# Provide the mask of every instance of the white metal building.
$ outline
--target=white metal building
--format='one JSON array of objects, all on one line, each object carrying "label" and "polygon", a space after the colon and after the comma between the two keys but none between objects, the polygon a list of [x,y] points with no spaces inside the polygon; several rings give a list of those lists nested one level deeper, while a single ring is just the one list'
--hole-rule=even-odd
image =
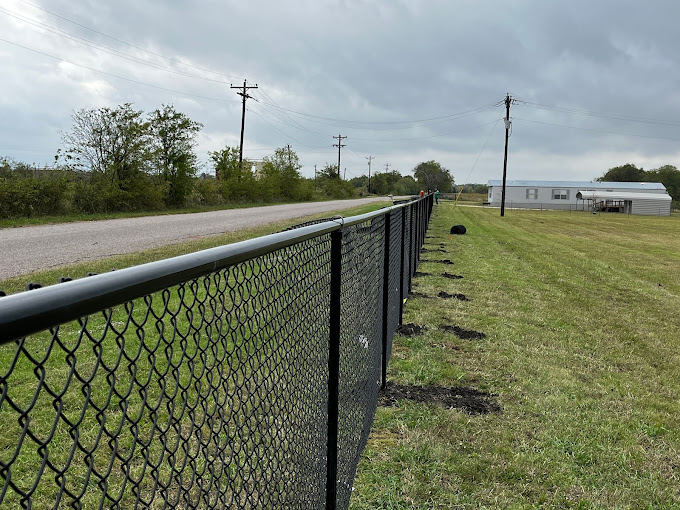
[{"label": "white metal building", "polygon": [[[670,215],[672,198],[668,194],[663,184],[647,182],[609,182],[565,181],[543,181],[514,180],[506,182],[506,193],[505,204],[506,208],[552,209],[618,212],[630,214],[651,215]],[[501,207],[502,180],[489,180],[488,185],[488,201],[491,206]]]}]

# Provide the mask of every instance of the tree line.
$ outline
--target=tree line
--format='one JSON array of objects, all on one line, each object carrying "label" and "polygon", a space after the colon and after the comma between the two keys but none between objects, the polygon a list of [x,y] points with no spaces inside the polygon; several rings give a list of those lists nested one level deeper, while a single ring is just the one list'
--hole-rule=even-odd
[{"label": "tree line", "polygon": [[633,164],[628,163],[623,165],[611,168],[602,176],[595,180],[602,182],[659,182],[663,184],[669,194],[672,198],[672,207],[676,209],[680,208],[680,170],[672,165],[663,165],[656,169],[646,170]]},{"label": "tree line", "polygon": [[354,197],[369,194],[413,195],[424,189],[451,191],[454,182],[450,172],[435,161],[422,162],[414,168],[414,176],[402,176],[397,170],[372,176],[369,191],[367,175],[347,181],[340,178],[337,166],[326,164],[314,178],[305,178],[300,174],[301,165],[297,154],[289,148],[279,148],[259,162],[244,160],[240,164],[238,147],[227,147],[209,153],[208,168],[200,162],[195,150],[202,125],[167,104],[149,113],[134,109],[132,104],[125,103],[114,108],[82,109],[73,113],[71,130],[62,134],[62,147],[56,153],[54,167],[47,169],[5,158],[0,161],[0,218],[81,213],[104,213],[126,211],[151,211],[239,203],[290,202]]}]

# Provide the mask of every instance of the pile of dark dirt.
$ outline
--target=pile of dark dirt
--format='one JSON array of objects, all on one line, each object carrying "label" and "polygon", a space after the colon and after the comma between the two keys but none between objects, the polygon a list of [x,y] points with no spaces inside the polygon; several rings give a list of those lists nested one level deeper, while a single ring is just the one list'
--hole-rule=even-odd
[{"label": "pile of dark dirt", "polygon": [[408,336],[406,337],[414,336],[418,336],[424,334],[425,328],[421,326],[417,325],[413,323],[407,323],[401,325],[396,331],[403,336]]},{"label": "pile of dark dirt", "polygon": [[432,276],[432,274],[431,273],[421,272],[416,271],[413,276],[416,277],[428,276]]},{"label": "pile of dark dirt", "polygon": [[437,327],[441,330],[446,332],[451,333],[462,339],[471,340],[476,340],[483,339],[487,336],[484,333],[472,330],[469,330],[455,326],[442,324]]},{"label": "pile of dark dirt", "polygon": [[443,277],[451,279],[462,279],[463,277],[464,276],[454,274],[450,274],[450,273],[445,272],[441,274]]},{"label": "pile of dark dirt", "polygon": [[450,294],[444,291],[440,291],[437,295],[439,297],[445,299],[457,299],[463,301],[470,301],[470,299],[468,298],[463,294],[458,293]]},{"label": "pile of dark dirt", "polygon": [[457,235],[462,235],[466,234],[466,227],[462,225],[453,225],[450,230],[450,234]]},{"label": "pile of dark dirt", "polygon": [[421,259],[421,262],[432,263],[439,263],[448,265],[452,265],[455,263],[454,262],[448,259],[441,260]]},{"label": "pile of dark dirt", "polygon": [[456,408],[472,415],[494,413],[501,413],[501,408],[495,400],[496,395],[470,388],[460,387],[420,386],[404,386],[391,382],[387,382],[386,388],[380,391],[379,398],[379,405],[386,407],[398,407],[398,400],[409,400],[420,403],[428,403],[437,405],[444,408]]}]

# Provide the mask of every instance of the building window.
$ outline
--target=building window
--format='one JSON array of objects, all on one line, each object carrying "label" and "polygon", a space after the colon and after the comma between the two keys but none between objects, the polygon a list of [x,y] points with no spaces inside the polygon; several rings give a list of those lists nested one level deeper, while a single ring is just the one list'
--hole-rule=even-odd
[{"label": "building window", "polygon": [[555,200],[568,200],[569,198],[569,190],[565,189],[553,189],[552,192],[552,199]]},{"label": "building window", "polygon": [[526,189],[526,199],[532,200],[536,200],[538,197],[538,191],[537,187],[532,189]]}]

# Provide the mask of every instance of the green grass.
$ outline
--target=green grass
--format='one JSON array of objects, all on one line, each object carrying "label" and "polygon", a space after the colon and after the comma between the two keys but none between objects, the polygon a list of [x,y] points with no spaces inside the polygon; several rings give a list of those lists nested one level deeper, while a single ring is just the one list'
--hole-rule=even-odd
[{"label": "green grass", "polygon": [[[680,508],[680,281],[680,218],[537,211],[510,211],[501,219],[498,209],[453,207],[447,202],[435,209],[425,246],[444,243],[447,253],[425,253],[423,259],[452,259],[455,266],[421,262],[419,271],[433,274],[414,279],[414,291],[435,296],[440,290],[465,294],[472,301],[410,298],[403,319],[429,328],[422,337],[396,337],[388,379],[403,384],[471,387],[495,394],[502,413],[472,416],[457,410],[403,401],[399,407],[378,409],[371,436],[358,469],[351,509],[514,508]],[[484,340],[464,340],[436,329],[442,323],[485,332]],[[467,225],[467,236],[450,236],[447,229],[454,224]],[[465,277],[454,281],[439,276],[445,270]]]}]

